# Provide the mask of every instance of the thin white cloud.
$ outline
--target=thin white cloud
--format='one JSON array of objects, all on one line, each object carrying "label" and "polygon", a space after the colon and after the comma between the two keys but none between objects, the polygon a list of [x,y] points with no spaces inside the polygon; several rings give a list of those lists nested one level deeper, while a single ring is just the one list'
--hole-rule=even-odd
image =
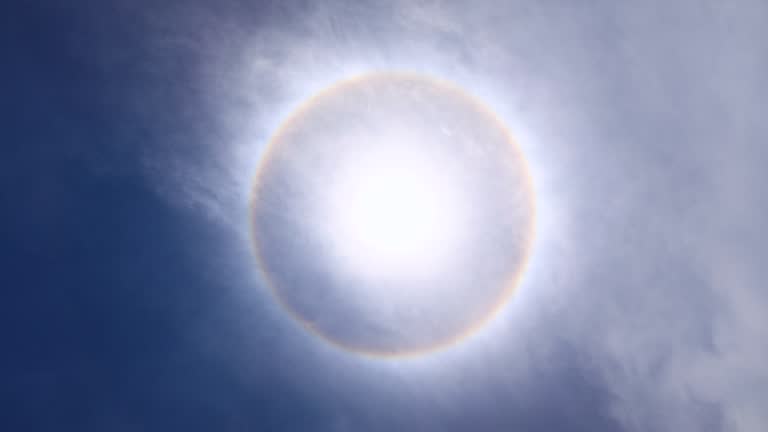
[{"label": "thin white cloud", "polygon": [[762,281],[762,263],[768,258],[761,227],[768,215],[761,191],[768,133],[763,121],[768,99],[768,5],[758,0],[723,3],[681,2],[637,2],[578,5],[567,2],[487,2],[473,5],[436,1],[402,1],[385,6],[341,1],[306,10],[286,8],[281,16],[256,24],[220,13],[214,18],[192,13],[206,37],[194,42],[205,62],[198,75],[211,120],[204,147],[194,158],[175,147],[149,150],[150,177],[169,198],[204,209],[240,231],[251,177],[265,141],[278,122],[302,98],[338,78],[366,69],[411,67],[439,71],[480,93],[529,139],[524,145],[540,172],[541,189],[558,198],[561,214],[545,216],[558,223],[558,234],[541,247],[550,261],[536,266],[551,276],[533,275],[540,314],[534,319],[545,320],[539,342],[567,324],[565,336],[590,355],[613,397],[609,412],[629,430],[696,431],[709,428],[740,432],[762,432],[768,423],[768,295]]}]

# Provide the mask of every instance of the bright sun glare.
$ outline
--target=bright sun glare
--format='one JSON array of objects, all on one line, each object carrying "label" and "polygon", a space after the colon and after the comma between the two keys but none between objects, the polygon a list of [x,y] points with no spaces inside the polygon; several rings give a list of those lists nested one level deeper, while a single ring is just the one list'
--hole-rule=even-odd
[{"label": "bright sun glare", "polygon": [[396,151],[383,151],[354,155],[339,171],[328,190],[329,196],[327,213],[334,255],[346,269],[370,278],[398,274],[412,278],[424,277],[443,268],[447,254],[459,245],[462,234],[467,228],[462,219],[462,202],[455,176],[445,172],[445,164],[437,165],[432,158],[413,149]]}]

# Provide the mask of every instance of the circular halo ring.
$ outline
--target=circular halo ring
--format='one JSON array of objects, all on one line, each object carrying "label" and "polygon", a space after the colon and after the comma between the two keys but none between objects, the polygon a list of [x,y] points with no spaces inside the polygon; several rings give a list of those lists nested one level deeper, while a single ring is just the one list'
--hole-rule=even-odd
[{"label": "circular halo ring", "polygon": [[[314,94],[299,105],[279,126],[269,140],[257,165],[252,186],[249,223],[251,230],[251,241],[259,273],[279,305],[307,331],[330,345],[355,354],[376,358],[390,359],[421,356],[443,350],[455,345],[471,336],[496,316],[512,297],[528,265],[534,241],[536,229],[536,205],[533,181],[524,156],[509,130],[500,118],[482,102],[451,82],[415,73],[403,72],[370,72],[338,81]],[[519,187],[526,193],[529,211],[528,226],[523,231],[524,235],[521,258],[518,264],[508,276],[496,299],[484,314],[457,333],[416,349],[390,350],[376,350],[339,341],[315,326],[289,304],[272,281],[264,262],[254,226],[256,211],[259,201],[259,192],[265,167],[269,164],[283,135],[292,128],[294,123],[316,103],[324,98],[361,82],[372,80],[396,80],[407,79],[425,83],[458,97],[478,111],[486,115],[504,134],[507,143],[519,160],[518,165],[524,184]]]}]

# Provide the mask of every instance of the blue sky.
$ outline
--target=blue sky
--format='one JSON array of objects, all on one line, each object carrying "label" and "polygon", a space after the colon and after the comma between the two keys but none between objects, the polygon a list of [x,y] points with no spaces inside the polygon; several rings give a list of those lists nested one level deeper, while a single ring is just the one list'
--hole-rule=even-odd
[{"label": "blue sky", "polygon": [[[763,431],[768,423],[768,295],[763,278],[766,256],[768,125],[764,120],[768,97],[768,4],[762,1],[593,2],[527,1],[465,3],[437,1],[219,2],[32,2],[6,5],[2,27],[5,53],[0,246],[2,369],[3,429],[38,431],[268,430],[341,432],[350,430]],[[485,101],[514,132],[531,166],[540,208],[535,252],[519,293],[502,314],[473,339],[444,353],[411,361],[373,360],[342,352],[305,333],[275,303],[254,270],[248,227],[248,199],[253,173],[268,137],[287,114],[312,93],[350,75],[379,70],[406,70],[450,80]]]}]

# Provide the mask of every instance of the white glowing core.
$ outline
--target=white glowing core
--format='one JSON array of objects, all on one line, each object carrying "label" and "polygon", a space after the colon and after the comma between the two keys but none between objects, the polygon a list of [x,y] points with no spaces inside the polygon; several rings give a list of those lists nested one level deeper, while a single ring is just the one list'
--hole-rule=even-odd
[{"label": "white glowing core", "polygon": [[378,151],[350,156],[339,169],[330,185],[327,214],[330,231],[332,255],[347,271],[359,276],[380,278],[385,277],[427,277],[444,270],[448,260],[456,251],[467,228],[464,220],[459,181],[447,164],[438,163],[426,154],[401,149],[397,151]]}]

